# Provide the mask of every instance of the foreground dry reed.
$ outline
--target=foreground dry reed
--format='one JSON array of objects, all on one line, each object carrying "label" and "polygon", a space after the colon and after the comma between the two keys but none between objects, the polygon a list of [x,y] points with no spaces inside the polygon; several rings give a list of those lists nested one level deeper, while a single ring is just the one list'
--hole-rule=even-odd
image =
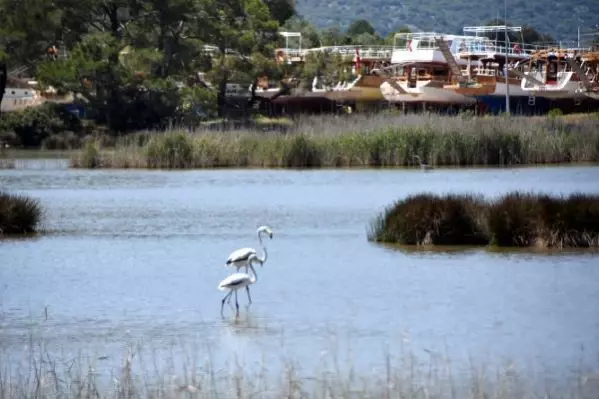
[{"label": "foreground dry reed", "polygon": [[22,195],[9,194],[0,190],[0,237],[4,235],[29,234],[37,231],[42,215],[42,209],[38,200]]},{"label": "foreground dry reed", "polygon": [[93,140],[71,157],[71,166],[89,168],[176,168],[256,167],[261,168],[279,167],[296,168],[339,167],[395,167],[416,165],[415,154],[431,165],[461,166],[470,165],[484,165],[495,166],[550,163],[599,162],[599,118],[593,115],[572,120],[555,117],[490,117],[419,115],[396,115],[385,113],[370,115],[305,117],[291,127],[275,131],[240,130],[218,131],[199,130],[194,132],[140,133],[117,140],[114,146],[104,146]]},{"label": "foreground dry reed", "polygon": [[427,193],[409,196],[396,202],[382,213],[372,224],[369,239],[373,241],[409,245],[484,245],[536,247],[540,248],[589,247],[599,248],[599,195],[587,194],[574,194],[567,197],[554,197],[542,194],[512,192],[492,201],[486,201],[480,196],[465,194],[436,195]]},{"label": "foreground dry reed", "polygon": [[[507,360],[498,366],[478,366],[472,363],[459,370],[449,359],[439,354],[430,353],[427,360],[419,359],[411,352],[393,356],[389,353],[382,358],[384,365],[366,374],[355,369],[351,361],[340,358],[334,350],[325,358],[321,358],[316,370],[305,372],[296,362],[285,360],[279,365],[263,363],[249,368],[235,359],[226,367],[218,366],[208,357],[202,356],[205,360],[196,360],[197,353],[185,353],[182,358],[157,359],[156,353],[137,346],[129,345],[119,365],[108,370],[101,367],[103,358],[91,356],[60,357],[45,348],[43,341],[31,341],[29,346],[24,344],[21,355],[17,359],[9,357],[0,349],[0,398],[180,398],[184,397],[205,398],[281,398],[348,399],[352,398],[467,399],[550,398],[595,399],[599,388],[599,373],[595,369],[580,365],[575,371],[543,374],[520,368],[518,364]],[[162,362],[168,366],[158,366]]]}]

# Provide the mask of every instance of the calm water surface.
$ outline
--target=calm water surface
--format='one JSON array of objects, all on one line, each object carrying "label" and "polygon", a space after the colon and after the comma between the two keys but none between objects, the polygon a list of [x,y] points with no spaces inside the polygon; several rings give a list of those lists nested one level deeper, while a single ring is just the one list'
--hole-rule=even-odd
[{"label": "calm water surface", "polygon": [[[126,343],[141,342],[146,347],[180,356],[192,347],[204,357],[207,347],[218,360],[237,354],[247,362],[286,357],[299,361],[307,371],[316,366],[323,352],[338,348],[342,357],[351,349],[354,363],[359,367],[380,367],[387,347],[394,354],[403,346],[425,359],[431,351],[450,356],[454,362],[518,360],[565,372],[582,360],[596,366],[599,362],[599,256],[588,253],[565,254],[491,253],[484,250],[439,253],[398,251],[366,241],[367,224],[380,210],[402,196],[423,191],[444,192],[478,192],[492,197],[512,190],[538,190],[551,193],[599,192],[599,168],[593,167],[437,170],[425,174],[419,170],[371,171],[209,171],[161,172],[147,171],[0,170],[0,188],[37,196],[46,208],[45,225],[52,233],[37,239],[0,241],[0,348],[6,356],[19,357],[31,334],[43,336],[49,348],[68,356],[81,349],[105,357],[107,367],[120,363]],[[259,247],[254,229],[264,223],[274,229],[274,240],[268,241],[269,259],[258,271],[259,281],[252,289],[254,305],[245,310],[246,292],[240,292],[241,315],[238,321],[227,306],[224,320],[219,315],[222,293],[215,287],[230,272],[223,265],[229,253],[241,246]]]}]

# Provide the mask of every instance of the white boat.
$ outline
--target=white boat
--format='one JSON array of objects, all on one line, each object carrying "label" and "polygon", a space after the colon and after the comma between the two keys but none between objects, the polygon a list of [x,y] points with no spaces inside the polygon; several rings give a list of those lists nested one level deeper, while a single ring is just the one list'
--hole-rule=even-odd
[{"label": "white boat", "polygon": [[537,52],[532,57],[528,65],[528,71],[523,73],[523,77],[520,88],[531,95],[551,99],[580,99],[586,97],[581,88],[582,83],[581,78],[573,68],[572,61],[577,62],[575,59],[580,57],[581,49],[550,49]]},{"label": "white boat", "polygon": [[[469,87],[447,87],[475,98],[479,104],[494,113],[505,111],[505,98],[509,88],[510,103],[520,112],[533,112],[536,108],[535,102],[522,87],[522,78],[527,62],[535,51],[539,50],[539,46],[524,44],[522,37],[520,43],[516,42],[512,43],[508,40],[504,41],[492,40],[485,35],[509,32],[522,34],[522,27],[502,26],[468,26],[463,28],[464,33],[477,39],[466,42],[472,44],[458,50],[455,58],[477,60],[477,66],[471,69],[468,77],[477,83]],[[506,78],[506,64],[510,72]]]},{"label": "white boat", "polygon": [[[446,90],[445,86],[452,84],[457,74],[461,76],[470,74],[469,70],[479,65],[478,61],[462,59],[453,59],[455,64],[450,64],[444,51],[448,51],[452,54],[459,54],[460,48],[475,47],[476,42],[482,40],[468,36],[451,35],[432,32],[417,32],[395,34],[394,47],[391,59],[392,66],[387,69],[387,73],[391,72],[391,76],[380,86],[381,93],[387,101],[398,103],[410,103],[461,104],[465,105],[476,103],[475,99],[453,90]],[[445,50],[440,48],[437,39],[443,39],[448,46]],[[398,40],[402,42],[401,46],[396,45]]]},{"label": "white boat", "polygon": [[44,101],[44,99],[37,90],[33,89],[30,85],[15,83],[9,79],[9,84],[5,88],[0,107],[0,112],[8,112],[21,111],[27,108],[41,105]]},{"label": "white boat", "polygon": [[577,64],[579,69],[576,73],[581,75],[581,83],[579,86],[578,91],[583,93],[587,97],[593,100],[599,100],[599,51],[590,51],[581,54],[580,60],[580,64]]},{"label": "white boat", "polygon": [[[384,99],[379,88],[383,80],[375,71],[388,64],[391,58],[393,47],[389,46],[361,45],[329,46],[301,49],[301,34],[293,32],[282,32],[281,34],[286,37],[286,48],[276,49],[276,61],[282,63],[305,62],[307,57],[325,54],[337,57],[351,70],[351,78],[337,82],[327,84],[323,82],[323,76],[314,76],[311,89],[306,92],[298,91],[298,95],[313,97],[322,97],[332,101],[341,102],[376,102]],[[278,87],[270,82],[261,81],[255,91],[256,95],[272,99],[279,91]],[[289,48],[288,37],[300,37],[300,48]]]}]

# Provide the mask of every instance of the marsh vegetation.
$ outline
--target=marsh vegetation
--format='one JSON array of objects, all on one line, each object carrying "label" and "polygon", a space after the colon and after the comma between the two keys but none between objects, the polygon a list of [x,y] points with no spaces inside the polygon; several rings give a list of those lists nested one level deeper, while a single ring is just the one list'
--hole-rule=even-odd
[{"label": "marsh vegetation", "polygon": [[311,398],[315,399],[336,398],[406,398],[411,399],[480,398],[499,399],[537,397],[557,397],[577,399],[593,398],[599,384],[599,380],[593,370],[581,367],[570,375],[562,375],[556,380],[549,375],[532,375],[515,362],[507,360],[498,365],[471,364],[468,370],[456,368],[450,359],[439,353],[430,353],[426,359],[420,358],[408,349],[396,355],[387,352],[382,358],[384,366],[375,368],[369,373],[360,372],[351,360],[334,349],[325,352],[314,371],[302,369],[294,360],[284,358],[278,365],[269,365],[263,362],[252,366],[238,359],[232,360],[223,368],[207,353],[187,351],[183,358],[158,359],[156,354],[141,345],[126,344],[120,364],[107,370],[102,364],[111,359],[89,353],[66,357],[50,352],[42,340],[31,340],[32,346],[16,361],[0,354],[0,397],[45,398],[65,397],[74,398],[173,398],[186,397],[209,398]]},{"label": "marsh vegetation", "polygon": [[29,234],[37,232],[42,215],[42,208],[38,200],[24,195],[18,195],[0,191],[0,237],[4,235],[10,235]]},{"label": "marsh vegetation", "polygon": [[512,192],[494,200],[486,200],[480,196],[468,194],[457,194],[439,195],[426,193],[409,196],[396,202],[375,219],[368,238],[373,241],[411,245],[485,245],[539,247],[543,248],[554,247],[599,247],[599,195],[587,194],[572,194],[568,196],[557,197],[543,194]]},{"label": "marsh vegetation", "polygon": [[556,117],[514,118],[428,115],[397,115],[386,113],[377,115],[305,117],[291,126],[269,131],[249,130],[215,131],[206,129],[193,131],[172,131],[165,133],[138,133],[109,142],[97,140],[89,141],[84,149],[73,154],[71,161],[72,167],[127,168],[157,168],[166,169],[242,167],[247,168],[403,167],[415,165],[415,154],[432,166],[466,166],[475,165],[498,166],[561,163],[586,163],[599,161],[599,119],[592,116],[572,120]]}]

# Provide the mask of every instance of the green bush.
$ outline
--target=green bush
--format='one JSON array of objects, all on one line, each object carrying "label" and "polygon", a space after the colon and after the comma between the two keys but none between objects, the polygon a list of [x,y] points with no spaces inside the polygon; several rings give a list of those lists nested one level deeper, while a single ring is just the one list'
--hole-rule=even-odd
[{"label": "green bush", "polygon": [[0,191],[0,236],[4,235],[25,234],[36,232],[42,216],[42,210],[38,200],[22,195],[15,195]]},{"label": "green bush", "polygon": [[147,165],[151,168],[169,168],[176,169],[187,168],[192,165],[194,153],[194,142],[188,134],[181,132],[179,133],[159,135],[152,138],[148,143],[146,149]]},{"label": "green bush", "polygon": [[56,134],[69,131],[80,135],[83,131],[83,127],[80,119],[71,113],[62,105],[53,103],[45,103],[40,106],[27,108],[22,111],[5,113],[0,121],[0,131],[9,132],[14,132],[18,142],[14,145],[20,145],[26,148],[39,148],[45,140]]},{"label": "green bush", "polygon": [[97,143],[92,140],[88,140],[85,145],[81,157],[81,167],[88,168],[92,169],[101,166],[100,151]]},{"label": "green bush", "polygon": [[479,245],[484,244],[488,241],[481,215],[484,210],[484,204],[481,198],[469,195],[451,195],[441,196],[433,194],[418,194],[399,201],[389,208],[375,221],[369,239],[380,242],[393,242],[408,245]]},{"label": "green bush", "polygon": [[368,238],[372,241],[416,245],[432,244],[439,245],[482,245],[544,247],[599,247],[599,195],[581,194],[574,194],[567,197],[554,197],[544,194],[522,193],[509,193],[494,201],[484,201],[480,198],[470,195],[447,195],[421,194],[408,197],[395,203],[375,219],[371,226]]},{"label": "green bush", "polygon": [[306,135],[301,134],[293,138],[290,143],[288,151],[285,155],[285,166],[289,168],[308,168],[321,167],[322,165],[320,151],[316,143],[305,136]]},{"label": "green bush", "polygon": [[51,135],[47,137],[43,140],[41,144],[41,148],[47,150],[69,150],[79,148],[81,147],[81,138],[77,136],[74,132],[69,131],[65,131]]}]

